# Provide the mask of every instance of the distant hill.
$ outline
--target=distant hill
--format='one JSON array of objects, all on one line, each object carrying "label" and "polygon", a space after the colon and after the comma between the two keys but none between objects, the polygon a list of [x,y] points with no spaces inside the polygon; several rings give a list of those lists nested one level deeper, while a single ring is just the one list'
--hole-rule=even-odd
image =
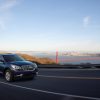
[{"label": "distant hill", "polygon": [[34,57],[30,55],[26,54],[20,54],[22,53],[18,54],[19,55],[25,59],[29,61],[36,62],[38,64],[56,64],[55,61],[49,58],[42,58]]}]

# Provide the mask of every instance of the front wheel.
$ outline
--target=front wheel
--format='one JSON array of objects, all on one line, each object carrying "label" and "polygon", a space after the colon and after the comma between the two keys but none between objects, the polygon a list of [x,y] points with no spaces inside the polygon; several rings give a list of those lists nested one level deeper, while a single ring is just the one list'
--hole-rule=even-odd
[{"label": "front wheel", "polygon": [[5,73],[5,77],[6,81],[10,82],[13,81],[13,75],[11,71],[10,70],[6,70]]}]

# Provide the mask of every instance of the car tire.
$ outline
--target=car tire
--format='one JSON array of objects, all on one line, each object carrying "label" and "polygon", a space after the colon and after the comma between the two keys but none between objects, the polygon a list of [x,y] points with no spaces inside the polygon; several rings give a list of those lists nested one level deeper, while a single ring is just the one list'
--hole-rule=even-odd
[{"label": "car tire", "polygon": [[10,82],[13,81],[14,77],[13,79],[13,75],[11,71],[10,70],[6,70],[5,73],[5,77],[6,81]]}]

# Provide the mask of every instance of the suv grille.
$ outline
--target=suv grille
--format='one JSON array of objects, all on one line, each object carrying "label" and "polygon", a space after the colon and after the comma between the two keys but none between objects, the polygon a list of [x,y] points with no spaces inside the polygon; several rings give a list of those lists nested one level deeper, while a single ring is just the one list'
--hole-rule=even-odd
[{"label": "suv grille", "polygon": [[21,66],[22,70],[26,71],[35,70],[35,68],[31,65],[23,65]]}]

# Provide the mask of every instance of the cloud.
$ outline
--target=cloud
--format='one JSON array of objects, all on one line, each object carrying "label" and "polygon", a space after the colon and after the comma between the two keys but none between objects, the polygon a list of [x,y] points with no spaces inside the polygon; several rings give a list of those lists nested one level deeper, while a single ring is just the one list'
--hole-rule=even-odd
[{"label": "cloud", "polygon": [[4,30],[6,28],[6,24],[9,20],[11,16],[12,12],[11,13],[12,9],[13,8],[17,5],[19,0],[2,0],[4,1],[0,2],[1,3],[0,6],[0,30]]},{"label": "cloud", "polygon": [[86,16],[85,18],[84,16],[83,23],[84,27],[86,27],[90,24],[91,20],[91,17],[90,16]]},{"label": "cloud", "polygon": [[0,17],[0,30],[4,30],[5,28],[5,20],[4,22],[3,17]]},{"label": "cloud", "polygon": [[18,0],[3,0],[6,2],[3,2],[0,8],[1,11],[8,10],[9,10],[16,5]]}]

